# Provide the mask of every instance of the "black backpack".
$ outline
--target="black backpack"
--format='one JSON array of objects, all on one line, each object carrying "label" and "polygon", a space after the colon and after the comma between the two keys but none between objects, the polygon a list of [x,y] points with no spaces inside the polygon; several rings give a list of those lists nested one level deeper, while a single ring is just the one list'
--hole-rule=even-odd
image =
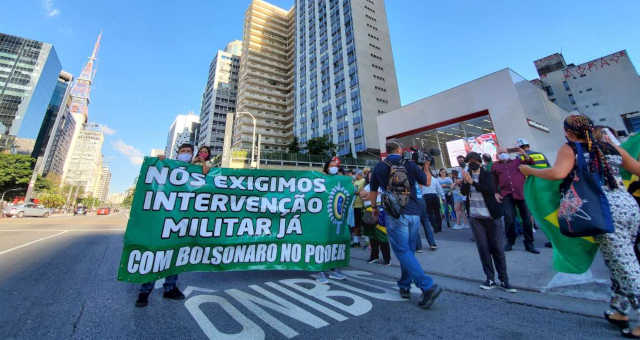
[{"label": "black backpack", "polygon": [[408,172],[405,165],[407,161],[403,160],[399,163],[394,164],[385,160],[384,163],[390,167],[386,189],[382,195],[381,200],[385,211],[395,218],[399,218],[402,210],[409,202],[411,193],[411,184],[410,184]]}]

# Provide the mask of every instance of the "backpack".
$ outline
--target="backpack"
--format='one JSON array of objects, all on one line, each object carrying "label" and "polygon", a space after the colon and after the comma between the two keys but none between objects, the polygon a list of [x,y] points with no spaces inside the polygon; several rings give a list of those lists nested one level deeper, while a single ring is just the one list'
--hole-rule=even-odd
[{"label": "backpack", "polygon": [[405,166],[406,161],[404,159],[399,163],[394,164],[385,160],[384,163],[389,166],[390,170],[386,189],[382,195],[381,200],[385,211],[395,218],[399,218],[402,210],[409,202],[411,193],[411,184],[410,184],[408,172]]}]

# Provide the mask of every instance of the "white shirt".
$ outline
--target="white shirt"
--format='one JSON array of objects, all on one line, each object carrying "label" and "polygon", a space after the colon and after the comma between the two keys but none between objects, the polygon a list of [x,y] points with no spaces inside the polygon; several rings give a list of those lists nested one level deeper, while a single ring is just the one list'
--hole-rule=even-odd
[{"label": "white shirt", "polygon": [[424,186],[420,185],[422,195],[431,194],[436,194],[442,197],[444,194],[440,183],[437,178],[436,178],[432,176],[431,180],[431,184],[428,186]]}]

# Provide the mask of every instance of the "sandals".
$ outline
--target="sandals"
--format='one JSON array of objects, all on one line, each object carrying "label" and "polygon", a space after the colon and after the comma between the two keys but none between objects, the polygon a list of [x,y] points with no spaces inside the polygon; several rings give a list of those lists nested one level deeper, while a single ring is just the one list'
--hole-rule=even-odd
[{"label": "sandals", "polygon": [[[625,334],[624,330],[629,330],[629,321],[627,320],[620,320],[611,318],[611,315],[616,314],[615,312],[607,311],[605,311],[604,314],[605,319],[610,323],[622,329],[623,329],[623,336]],[[630,330],[628,334],[633,335]]]}]

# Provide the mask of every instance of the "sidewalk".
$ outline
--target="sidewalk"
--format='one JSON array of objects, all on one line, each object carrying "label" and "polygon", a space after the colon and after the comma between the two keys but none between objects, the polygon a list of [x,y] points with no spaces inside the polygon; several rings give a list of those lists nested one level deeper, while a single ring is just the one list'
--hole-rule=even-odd
[{"label": "sidewalk", "polygon": [[[507,268],[511,284],[518,289],[557,294],[595,300],[607,301],[609,297],[609,274],[599,253],[596,257],[590,271],[580,275],[574,275],[556,272],[552,270],[552,249],[542,247],[546,239],[541,231],[535,234],[537,248],[542,253],[538,255],[525,252],[521,239],[517,241],[513,251],[506,252]],[[475,242],[471,241],[472,234],[470,229],[458,230],[447,229],[435,235],[438,248],[435,252],[425,249],[423,253],[417,253],[416,256],[427,273],[435,275],[479,282],[485,281]],[[361,248],[351,248],[352,257],[366,261],[369,256],[369,250]],[[397,259],[392,254],[392,265],[399,266]],[[423,249],[428,244],[422,235]]]}]

